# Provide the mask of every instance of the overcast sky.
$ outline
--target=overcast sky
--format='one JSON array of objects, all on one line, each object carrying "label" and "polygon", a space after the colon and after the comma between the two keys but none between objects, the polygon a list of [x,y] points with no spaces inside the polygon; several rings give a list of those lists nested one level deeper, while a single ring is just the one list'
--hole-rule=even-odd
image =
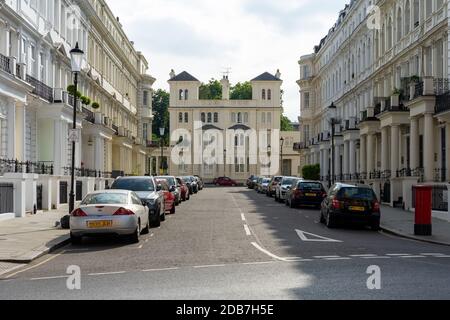
[{"label": "overcast sky", "polygon": [[297,121],[299,114],[299,89],[296,83],[299,77],[298,61],[301,55],[312,53],[313,48],[328,31],[337,19],[338,13],[345,5],[347,0],[169,0],[107,0],[115,15],[119,17],[130,40],[135,42],[136,49],[143,52],[149,61],[151,74],[158,79],[154,88],[168,89],[167,81],[172,67],[177,74],[185,70],[205,83],[212,78],[220,79],[225,68],[231,68],[230,80],[233,84],[251,79],[266,71],[274,74],[278,68],[282,74],[285,105],[285,112],[291,120]]}]

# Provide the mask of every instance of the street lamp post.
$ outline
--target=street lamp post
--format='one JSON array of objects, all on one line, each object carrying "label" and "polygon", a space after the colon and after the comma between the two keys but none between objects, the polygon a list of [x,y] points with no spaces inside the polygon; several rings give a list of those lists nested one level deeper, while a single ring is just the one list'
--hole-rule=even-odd
[{"label": "street lamp post", "polygon": [[279,149],[281,149],[280,156],[281,160],[280,165],[281,165],[281,169],[280,171],[282,176],[284,176],[284,170],[283,159],[284,161],[283,156],[283,151],[285,139],[282,137],[280,140],[281,144],[281,148]]},{"label": "street lamp post", "polygon": [[[78,80],[78,74],[81,72],[84,53],[79,47],[78,41],[75,48],[70,51],[71,59],[71,70],[74,75],[74,90],[73,94],[74,98],[73,113],[73,127],[74,133],[77,128],[76,122],[77,114],[77,102]],[[74,211],[75,205],[75,148],[76,146],[75,139],[72,139],[71,169],[71,188],[69,198],[69,209],[70,213]]]},{"label": "street lamp post", "polygon": [[328,120],[331,126],[331,138],[332,144],[331,149],[332,147],[331,154],[331,176],[329,180],[330,186],[334,184],[336,180],[335,173],[335,133],[336,135],[335,129],[335,125],[340,124],[340,119],[338,119],[337,114],[337,109],[333,102],[328,108]]},{"label": "street lamp post", "polygon": [[162,127],[159,129],[160,131],[161,140],[160,138],[161,149],[161,153],[160,168],[160,175],[162,175],[164,170],[163,157],[164,159],[164,141],[165,129],[166,128]]},{"label": "street lamp post", "polygon": [[228,150],[224,149],[224,177],[226,177],[226,155],[227,151]]}]

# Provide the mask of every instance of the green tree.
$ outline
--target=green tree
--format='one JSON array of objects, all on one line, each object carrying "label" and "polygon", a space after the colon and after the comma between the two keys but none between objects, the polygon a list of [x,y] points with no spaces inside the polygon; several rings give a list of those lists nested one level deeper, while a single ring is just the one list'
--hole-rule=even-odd
[{"label": "green tree", "polygon": [[238,83],[234,86],[231,88],[230,97],[231,100],[251,100],[252,98],[252,88],[251,83],[247,81],[248,82]]},{"label": "green tree", "polygon": [[153,121],[153,139],[156,137],[160,138],[160,128],[163,127],[165,128],[165,138],[164,136],[165,141],[169,141],[170,129],[170,125],[169,123],[170,119],[170,115],[168,110],[170,101],[170,94],[166,91],[162,89],[158,89],[153,95],[152,101],[155,117]]},{"label": "green tree", "polygon": [[222,87],[221,83],[217,80],[216,79],[212,79],[206,84],[202,83],[200,87],[199,94],[200,99],[203,100],[221,100],[222,98]]},{"label": "green tree", "polygon": [[293,127],[292,123],[289,118],[284,115],[282,115],[281,118],[281,131],[294,131],[294,127]]},{"label": "green tree", "polygon": [[320,179],[320,165],[307,165],[309,166],[304,166],[302,170],[302,174],[304,179],[307,180],[319,181]]}]

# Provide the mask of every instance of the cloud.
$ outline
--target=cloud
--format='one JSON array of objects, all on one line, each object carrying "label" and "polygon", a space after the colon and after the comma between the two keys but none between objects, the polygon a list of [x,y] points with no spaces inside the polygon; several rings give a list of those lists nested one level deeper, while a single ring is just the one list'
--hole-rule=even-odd
[{"label": "cloud", "polygon": [[114,13],[120,16],[120,20],[129,38],[134,41],[137,49],[145,54],[149,61],[151,74],[157,78],[156,88],[168,88],[167,79],[171,68],[178,72],[187,70],[203,82],[213,77],[219,78],[225,67],[232,67],[230,78],[233,83],[249,80],[265,71],[275,73],[276,69],[280,69],[282,73],[285,105],[285,111],[292,120],[297,120],[299,113],[299,89],[295,81],[299,78],[298,58],[302,55],[311,53],[314,47],[333,25],[340,9],[344,7],[346,0],[232,0],[222,1],[200,0],[135,0],[131,2],[120,0],[106,0]]}]

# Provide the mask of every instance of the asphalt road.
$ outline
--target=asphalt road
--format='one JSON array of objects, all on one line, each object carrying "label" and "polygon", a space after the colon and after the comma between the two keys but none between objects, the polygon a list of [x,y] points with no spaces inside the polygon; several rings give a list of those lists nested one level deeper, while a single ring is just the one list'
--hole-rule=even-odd
[{"label": "asphalt road", "polygon": [[[130,244],[120,238],[88,239],[80,246],[67,246],[3,277],[0,281],[0,299],[193,299],[197,300],[212,299],[224,300],[281,299],[450,299],[450,247],[412,241],[359,228],[343,228],[330,230],[320,224],[318,211],[307,209],[291,209],[253,191],[242,188],[211,188],[206,189],[178,208],[176,215],[169,216],[161,228],[153,229],[150,235],[143,236],[140,244]],[[67,270],[68,266],[79,266],[81,271],[81,290],[69,290],[66,284],[68,277]],[[379,267],[381,290],[369,290],[367,284],[370,275],[366,272],[370,266]]]}]

